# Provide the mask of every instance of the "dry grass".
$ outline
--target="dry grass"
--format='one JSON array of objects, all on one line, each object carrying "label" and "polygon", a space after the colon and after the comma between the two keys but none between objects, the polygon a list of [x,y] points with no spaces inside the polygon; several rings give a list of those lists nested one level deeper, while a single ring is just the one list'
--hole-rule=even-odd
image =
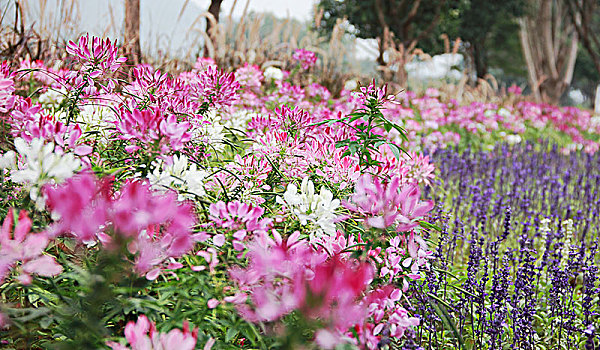
[{"label": "dry grass", "polygon": [[[212,58],[222,67],[236,68],[247,62],[262,67],[275,66],[289,70],[294,68],[296,64],[292,58],[294,51],[299,48],[303,48],[316,52],[320,58],[317,67],[313,68],[313,77],[320,83],[330,89],[334,94],[340,91],[348,77],[359,74],[355,70],[349,69],[349,58],[346,34],[342,26],[343,21],[339,20],[328,39],[319,35],[314,31],[306,28],[304,24],[292,19],[278,19],[271,15],[259,14],[252,14],[248,13],[249,0],[246,0],[241,18],[237,23],[232,17],[233,9],[239,4],[235,1],[227,16],[217,23],[212,15],[207,12],[200,14],[189,29],[187,33],[194,33],[191,47],[198,47],[206,43],[206,50],[207,56]],[[210,33],[205,32],[203,23],[210,20],[212,24]],[[322,13],[316,13],[315,22],[319,21]],[[193,53],[189,51],[188,58]]]}]

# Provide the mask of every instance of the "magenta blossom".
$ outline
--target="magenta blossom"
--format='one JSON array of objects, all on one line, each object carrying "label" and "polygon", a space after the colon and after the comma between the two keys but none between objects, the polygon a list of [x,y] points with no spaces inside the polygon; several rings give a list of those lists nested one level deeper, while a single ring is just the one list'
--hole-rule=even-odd
[{"label": "magenta blossom", "polygon": [[[402,306],[400,302],[403,292],[391,285],[389,285],[373,291],[372,291],[363,299],[363,303],[367,305],[369,317],[366,323],[355,326],[354,331],[362,343],[369,349],[378,349],[380,341],[385,335],[394,338],[401,338],[407,328],[419,325],[419,318],[410,315],[408,311]],[[349,332],[347,335],[353,339],[355,334]]]},{"label": "magenta blossom", "polygon": [[179,121],[175,115],[165,115],[159,110],[142,110],[135,109],[131,112],[126,110],[121,111],[119,120],[115,123],[119,139],[128,140],[133,143],[131,150],[139,149],[141,147],[154,147],[158,145],[158,150],[165,152],[181,149],[185,143],[191,139],[191,135],[189,132],[190,126],[189,122]]},{"label": "magenta blossom", "polygon": [[311,51],[303,49],[297,49],[294,53],[292,57],[297,61],[299,62],[302,68],[302,69],[306,70],[312,67],[316,64],[317,60],[317,57],[315,53]]},{"label": "magenta blossom", "polygon": [[[145,315],[140,315],[136,322],[130,321],[125,327],[125,337],[131,348],[116,342],[110,341],[106,343],[113,350],[192,350],[196,347],[198,328],[196,327],[190,331],[189,324],[184,322],[182,331],[178,329],[174,329],[167,333],[158,333],[154,322],[149,321]],[[204,349],[208,350],[212,347],[210,346]]]},{"label": "magenta blossom", "polygon": [[[264,209],[240,202],[231,202],[227,203],[220,201],[209,206],[209,218],[215,226],[226,230],[232,233],[234,249],[241,251],[245,249],[245,242],[249,240],[254,234],[259,234],[264,235],[271,226],[271,219],[260,219],[264,212]],[[213,237],[213,242],[218,246],[222,246],[225,242],[225,238],[224,234],[220,233]]]},{"label": "magenta blossom", "polygon": [[411,184],[405,185],[400,193],[400,198],[401,204],[399,208],[398,224],[397,229],[399,231],[407,231],[419,225],[416,220],[426,215],[434,206],[434,201],[420,201],[420,197],[421,193],[419,185],[413,183]]},{"label": "magenta blossom", "polygon": [[343,261],[338,255],[327,259],[327,254],[313,250],[306,241],[297,240],[300,233],[296,233],[284,240],[276,233],[274,241],[265,236],[254,241],[249,247],[249,266],[245,269],[234,269],[229,272],[241,289],[249,294],[252,306],[244,304],[245,299],[237,296],[227,299],[237,303],[238,310],[243,317],[252,322],[272,322],[293,311],[299,312],[306,318],[323,321],[326,326],[316,332],[316,340],[322,348],[332,348],[343,342],[343,333],[354,324],[361,323],[366,315],[366,310],[359,301],[373,277],[372,265],[351,259]]},{"label": "magenta blossom", "polygon": [[508,93],[515,95],[517,95],[517,96],[522,94],[522,88],[515,84],[512,84],[508,89]]},{"label": "magenta blossom", "polygon": [[227,73],[218,69],[216,66],[208,66],[207,68],[198,74],[198,84],[193,85],[193,96],[206,102],[211,106],[216,107],[220,107],[232,105],[239,97],[236,91],[240,89],[240,84],[236,79],[234,73]]},{"label": "magenta blossom", "polygon": [[47,204],[55,217],[59,217],[58,221],[50,227],[49,232],[54,236],[65,233],[71,234],[82,243],[93,242],[97,239],[108,245],[112,240],[111,234],[118,234],[132,241],[128,245],[130,253],[136,254],[135,265],[136,271],[150,279],[156,278],[164,265],[167,270],[179,266],[170,262],[170,258],[177,258],[191,250],[196,239],[192,232],[195,219],[191,205],[177,202],[177,195],[171,192],[163,194],[153,192],[148,184],[138,181],[126,183],[116,195],[111,194],[111,180],[96,180],[92,174],[84,173],[70,179],[60,186],[44,188],[48,199]]},{"label": "magenta blossom", "polygon": [[[30,284],[32,279],[32,274],[48,277],[55,276],[62,272],[62,267],[56,262],[54,257],[48,255],[44,255],[43,253],[48,244],[49,240],[45,233],[31,234],[30,231],[32,222],[25,211],[21,211],[19,215],[18,220],[14,223],[14,213],[11,208],[8,214],[4,221],[0,231],[0,284],[6,278],[11,269],[15,267],[18,261],[22,264],[19,269],[21,274],[17,279],[24,284]],[[16,225],[13,232],[13,223]]]},{"label": "magenta blossom", "polygon": [[103,39],[93,36],[90,39],[89,34],[80,37],[77,43],[69,41],[66,48],[68,53],[77,57],[83,65],[84,69],[90,70],[90,74],[91,78],[95,78],[107,72],[114,72],[119,69],[124,62],[128,59],[123,56],[118,56],[118,48],[116,44],[116,40],[112,42],[108,39]]},{"label": "magenta blossom", "polygon": [[407,231],[419,225],[415,220],[422,217],[430,211],[433,207],[433,201],[420,202],[420,190],[417,184],[408,184],[401,188],[401,181],[399,177],[394,177],[388,182],[383,182],[378,178],[367,174],[361,176],[358,180],[355,187],[355,192],[351,197],[350,203],[345,203],[346,207],[363,215],[367,226],[384,229],[397,224],[397,231]]},{"label": "magenta blossom", "polygon": [[13,106],[14,105],[15,97],[13,94],[15,90],[14,83],[12,79],[5,79],[0,76],[0,114],[8,113]]}]

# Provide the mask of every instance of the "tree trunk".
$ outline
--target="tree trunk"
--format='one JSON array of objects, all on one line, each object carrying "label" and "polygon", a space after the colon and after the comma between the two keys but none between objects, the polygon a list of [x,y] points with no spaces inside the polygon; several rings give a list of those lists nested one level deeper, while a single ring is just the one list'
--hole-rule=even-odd
[{"label": "tree trunk", "polygon": [[473,44],[473,59],[477,76],[479,78],[485,79],[488,72],[487,59],[486,53],[484,47],[484,41],[474,41]]},{"label": "tree trunk", "polygon": [[[212,0],[208,9],[208,12],[214,17],[215,23],[219,23],[219,17],[221,5],[223,0]],[[213,42],[215,42],[214,37],[214,33],[213,33],[216,28],[213,28],[212,22],[208,17],[206,20],[206,32]],[[205,57],[208,56],[208,48],[205,44],[204,52],[203,54]]]},{"label": "tree trunk", "polygon": [[125,0],[125,13],[124,36],[124,50],[130,64],[134,65],[141,63],[140,30],[140,0]]},{"label": "tree trunk", "polygon": [[575,28],[584,48],[588,53],[594,64],[596,69],[600,74],[600,40],[594,28],[594,18],[598,15],[598,11],[600,3],[596,0],[565,0],[568,6],[569,14],[572,24]]},{"label": "tree trunk", "polygon": [[530,15],[519,20],[521,42],[529,74],[529,81],[533,95],[539,101],[556,104],[571,83],[576,59],[578,43],[578,35],[573,25],[566,17],[566,8],[562,2],[550,0],[529,0],[529,5],[532,10]]}]

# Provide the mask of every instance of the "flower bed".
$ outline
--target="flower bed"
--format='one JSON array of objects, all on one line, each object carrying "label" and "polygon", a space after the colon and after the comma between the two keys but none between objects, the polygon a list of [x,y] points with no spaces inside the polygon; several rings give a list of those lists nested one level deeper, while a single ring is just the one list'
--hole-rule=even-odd
[{"label": "flower bed", "polygon": [[[293,56],[299,64],[292,72],[246,65],[231,73],[218,67],[209,59],[199,59],[192,70],[171,75],[144,64],[126,68],[114,42],[85,36],[67,46],[68,56],[61,67],[23,60],[18,67],[4,62],[0,68],[0,193],[0,217],[5,218],[0,233],[0,321],[3,346],[127,349],[314,347],[354,346],[374,349],[384,346],[412,346],[417,340],[434,347],[432,336],[452,333],[445,343],[496,340],[487,325],[499,317],[479,313],[480,326],[468,326],[456,300],[442,296],[436,284],[443,272],[453,273],[447,256],[460,255],[450,232],[472,219],[487,228],[495,222],[487,219],[489,202],[466,198],[467,180],[455,180],[453,169],[464,163],[466,171],[492,156],[486,152],[465,163],[460,155],[442,149],[487,149],[503,138],[512,143],[543,138],[559,143],[563,154],[583,148],[591,155],[597,150],[597,126],[590,112],[517,102],[514,95],[502,105],[443,102],[433,90],[420,97],[409,92],[395,96],[373,82],[333,98],[327,89],[313,82],[310,70],[318,58],[312,52],[300,49]],[[506,296],[488,296],[486,283],[477,292],[460,285],[483,311],[505,302],[504,315],[512,310]],[[532,203],[536,192],[521,196],[505,194],[506,202],[494,203],[493,218],[501,217],[509,200],[515,216],[517,203]],[[524,260],[520,258],[502,274],[493,273],[495,286],[506,283],[509,272],[520,273]],[[439,176],[422,149],[438,150]],[[562,204],[542,213],[567,220]],[[540,205],[557,199],[553,182]],[[452,224],[444,208],[451,208],[462,221]],[[501,252],[505,237],[488,246]],[[538,156],[551,146],[537,142]],[[519,173],[515,176],[545,176],[543,168],[539,173]],[[499,193],[509,184],[501,172]],[[580,339],[588,318],[577,324]],[[551,178],[558,183],[561,176],[556,167]],[[580,164],[580,152],[573,152],[573,162]],[[552,160],[565,162],[555,149]],[[529,157],[516,147],[511,154]],[[470,278],[474,279],[485,272],[477,269]],[[539,164],[526,164],[529,172]],[[489,177],[487,187],[497,186]],[[492,176],[492,167],[482,173]]]}]

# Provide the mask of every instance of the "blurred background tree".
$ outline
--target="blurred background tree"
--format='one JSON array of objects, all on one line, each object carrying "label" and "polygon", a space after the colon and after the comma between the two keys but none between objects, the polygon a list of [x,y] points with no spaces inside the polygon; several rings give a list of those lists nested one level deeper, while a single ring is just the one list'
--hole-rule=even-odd
[{"label": "blurred background tree", "polygon": [[142,62],[142,58],[140,40],[140,0],[125,0],[125,9],[124,32],[124,48],[125,54],[128,58],[128,65],[134,65]]},{"label": "blurred background tree", "polygon": [[390,32],[396,45],[407,48],[416,46],[422,40],[429,39],[435,32],[445,14],[457,8],[459,0],[375,0],[371,1],[353,0],[320,0],[316,6],[324,12],[319,28],[321,32],[326,34],[331,31],[338,18],[346,18],[349,25],[347,30],[358,38],[369,39],[378,39],[379,55],[376,61],[380,64],[384,64],[385,40],[383,40],[386,31]]},{"label": "blurred background tree", "polygon": [[[502,39],[507,39],[506,35],[507,31],[516,34],[516,24],[513,28],[516,19],[524,14],[525,4],[525,0],[480,0],[476,1],[464,0],[460,4],[456,20],[459,23],[453,27],[458,29],[456,33],[446,33],[450,35],[454,34],[469,44],[468,52],[473,61],[477,77],[481,78],[485,78],[489,69],[489,44],[493,41],[497,44]],[[495,54],[500,53],[496,51]],[[449,17],[445,18],[454,19]]]},{"label": "blurred background tree", "polygon": [[[442,53],[443,45],[439,35],[445,34],[452,38],[461,38],[464,43],[463,48],[470,58],[477,76],[483,78],[488,73],[490,62],[499,63],[506,62],[496,56],[505,56],[520,57],[521,53],[518,43],[518,26],[515,20],[524,14],[526,5],[525,0],[507,0],[503,1],[491,0],[432,0],[428,1],[414,0],[375,0],[371,1],[351,0],[319,0],[317,7],[323,11],[323,17],[319,30],[326,34],[333,26],[337,18],[346,18],[348,22],[348,31],[361,39],[377,38],[379,51],[377,62],[384,65],[385,40],[382,40],[386,28],[392,33],[394,42],[406,48],[417,46],[429,54]],[[508,64],[501,68],[513,69],[515,64]],[[515,40],[507,40],[510,34]],[[523,69],[512,72],[523,73]]]},{"label": "blurred background tree", "polygon": [[568,18],[568,6],[564,1],[542,0],[528,0],[529,9],[525,15],[519,19],[521,41],[529,77],[529,85],[536,100],[552,103],[557,103],[570,85],[573,77],[578,48],[578,36],[573,24]]}]

